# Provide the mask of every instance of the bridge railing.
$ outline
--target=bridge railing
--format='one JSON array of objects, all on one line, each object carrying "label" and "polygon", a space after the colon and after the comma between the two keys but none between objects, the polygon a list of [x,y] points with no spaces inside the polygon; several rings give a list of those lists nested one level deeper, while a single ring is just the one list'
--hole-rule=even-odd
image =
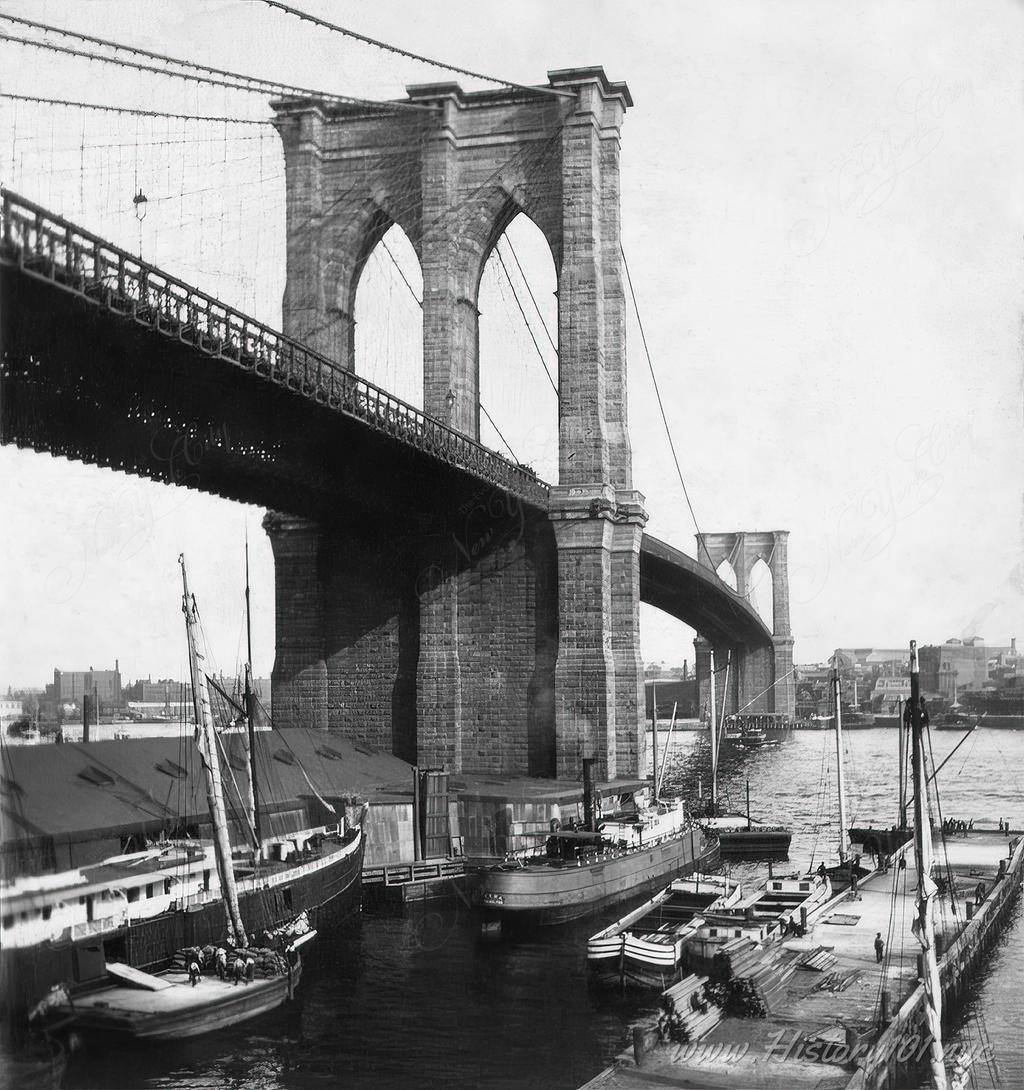
[{"label": "bridge railing", "polygon": [[363,421],[371,427],[541,506],[546,506],[550,488],[530,470],[509,461],[470,438],[341,367],[323,355],[244,314],[11,191],[2,192],[2,257],[32,275],[49,281],[129,319],[295,391],[317,403]]}]

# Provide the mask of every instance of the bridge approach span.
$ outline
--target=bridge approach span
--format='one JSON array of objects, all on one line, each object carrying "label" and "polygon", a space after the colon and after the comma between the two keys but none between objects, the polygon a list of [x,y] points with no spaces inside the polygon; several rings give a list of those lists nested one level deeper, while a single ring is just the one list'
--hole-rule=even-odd
[{"label": "bridge approach span", "polygon": [[771,647],[772,634],[750,602],[735,592],[710,569],[679,550],[645,533],[642,540],[640,559],[641,600],[684,622],[705,638],[717,644],[753,647]]}]

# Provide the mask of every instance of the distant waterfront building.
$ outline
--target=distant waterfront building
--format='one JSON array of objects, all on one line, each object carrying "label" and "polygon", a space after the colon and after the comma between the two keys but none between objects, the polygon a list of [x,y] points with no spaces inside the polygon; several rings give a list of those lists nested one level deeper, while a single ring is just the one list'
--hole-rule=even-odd
[{"label": "distant waterfront building", "polygon": [[909,674],[903,677],[878,677],[871,693],[871,706],[873,711],[882,714],[895,714],[900,698],[905,704],[910,698],[910,681]]},{"label": "distant waterfront building", "polygon": [[863,648],[838,648],[841,669],[845,672],[856,673],[860,676],[898,676],[907,671],[909,660],[909,648],[892,649],[865,647]]},{"label": "distant waterfront building", "polygon": [[951,639],[940,645],[927,645],[920,648],[919,657],[922,689],[940,694],[946,699],[953,701],[955,692],[982,688],[988,680],[989,658],[991,653],[1002,649],[987,648],[983,638],[975,636],[967,639]]},{"label": "distant waterfront building", "polygon": [[5,697],[0,700],[0,726],[5,732],[7,726],[11,723],[24,717],[24,707],[22,699],[9,698]]},{"label": "distant waterfront building", "polygon": [[187,703],[191,701],[191,685],[170,679],[160,679],[155,682],[147,678],[128,686],[125,692],[130,702],[150,705]]},{"label": "distant waterfront building", "polygon": [[64,671],[55,668],[53,696],[57,704],[66,704],[81,705],[82,697],[87,693],[95,695],[101,706],[107,708],[120,706],[123,701],[121,677],[118,660],[115,660],[114,670],[95,670],[91,667],[85,671]]},{"label": "distant waterfront building", "polygon": [[998,685],[1012,685],[1014,680],[1024,676],[1024,670],[1021,658],[1017,651],[1015,638],[1011,638],[1010,648],[1000,650],[989,663],[989,678]]},{"label": "distant waterfront building", "polygon": [[[137,711],[158,712],[161,708],[167,713],[177,716],[177,710],[182,706],[189,708],[192,703],[192,689],[191,684],[167,678],[154,681],[146,677],[128,685],[125,690],[126,699]],[[245,679],[218,676],[212,680],[226,693],[240,704]],[[269,678],[253,678],[253,691],[268,710],[270,706],[271,686]],[[216,690],[211,686],[211,696]]]}]

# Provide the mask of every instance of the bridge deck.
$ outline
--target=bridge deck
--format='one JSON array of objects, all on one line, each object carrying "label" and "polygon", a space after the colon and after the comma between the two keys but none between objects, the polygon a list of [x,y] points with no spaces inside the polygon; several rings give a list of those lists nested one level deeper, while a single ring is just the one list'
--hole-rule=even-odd
[{"label": "bridge deck", "polygon": [[[311,518],[376,517],[381,540],[451,532],[454,524],[467,522],[464,512],[494,502],[505,505],[512,524],[547,516],[550,487],[534,474],[269,327],[12,192],[3,193],[0,250],[4,355],[0,440]],[[770,634],[754,609],[708,569],[674,548],[645,535],[640,554],[641,598],[713,639],[750,646],[769,645]]]}]

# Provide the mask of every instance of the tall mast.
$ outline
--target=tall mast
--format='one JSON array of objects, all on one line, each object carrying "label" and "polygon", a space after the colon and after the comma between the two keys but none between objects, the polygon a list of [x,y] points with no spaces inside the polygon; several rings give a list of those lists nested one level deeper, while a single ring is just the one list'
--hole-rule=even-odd
[{"label": "tall mast", "polygon": [[197,735],[206,781],[208,802],[213,826],[215,853],[222,891],[225,903],[230,938],[237,947],[246,947],[247,940],[239,909],[221,780],[220,762],[205,671],[204,658],[199,646],[200,640],[195,604],[188,588],[185,560],[183,554],[179,556],[183,579],[183,611],[185,619],[194,707],[197,724]]},{"label": "tall mast", "polygon": [[716,692],[714,649],[710,647],[710,718],[711,746],[712,772],[711,797],[711,811],[713,817],[717,814],[717,774],[718,750]]},{"label": "tall mast", "polygon": [[835,734],[838,778],[839,814],[839,858],[841,864],[846,861],[846,850],[845,846],[847,825],[846,818],[846,809],[844,767],[842,745],[841,681],[839,671],[839,655],[837,650],[835,658],[834,680],[835,694]]},{"label": "tall mast", "polygon": [[898,781],[899,796],[898,803],[898,822],[900,830],[905,830],[907,822],[906,779],[906,733],[903,721],[903,703],[902,696],[897,696],[897,718],[899,762]]},{"label": "tall mast", "polygon": [[247,777],[247,804],[250,827],[253,831],[255,858],[259,858],[261,847],[261,835],[255,761],[256,757],[255,732],[255,699],[252,683],[252,635],[250,597],[249,559],[248,542],[246,530],[245,547],[245,593],[246,611],[247,657],[245,672],[244,707],[247,726],[248,746]]},{"label": "tall mast", "polygon": [[916,641],[910,641],[910,652],[912,755],[914,790],[914,841],[915,863],[918,876],[917,901],[917,920],[913,929],[922,947],[924,959],[925,1016],[930,1037],[929,1056],[933,1082],[936,1090],[945,1090],[947,1082],[943,1056],[941,1024],[942,1008],[942,995],[936,954],[932,903],[937,891],[932,875],[932,852],[923,739],[923,719],[920,701],[918,651]]},{"label": "tall mast", "polygon": [[731,648],[727,653],[727,659],[721,712],[719,721],[714,731],[712,799],[717,814],[717,783],[718,761],[720,750],[720,744],[724,729],[728,700],[731,662]]},{"label": "tall mast", "polygon": [[657,679],[652,679],[652,742],[653,746],[652,761],[652,793],[654,802],[658,801],[658,737],[657,714]]}]

